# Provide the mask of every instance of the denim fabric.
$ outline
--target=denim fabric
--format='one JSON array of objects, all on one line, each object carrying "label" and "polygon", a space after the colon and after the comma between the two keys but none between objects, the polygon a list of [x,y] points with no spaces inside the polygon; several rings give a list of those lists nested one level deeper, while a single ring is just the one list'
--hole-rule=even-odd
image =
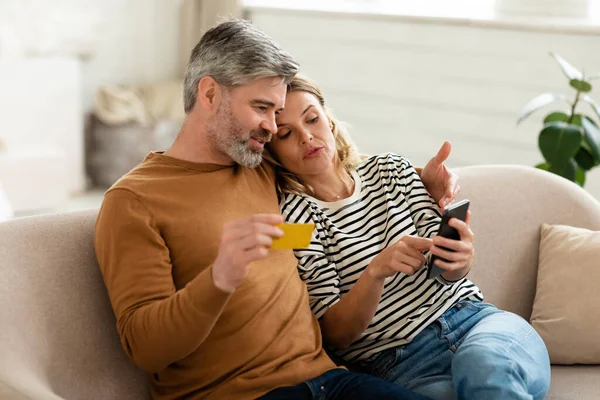
[{"label": "denim fabric", "polygon": [[350,372],[344,369],[334,369],[313,379],[294,386],[278,388],[259,398],[265,400],[340,400],[344,399],[351,400],[380,399],[426,400],[430,398],[409,391],[394,383],[386,381],[370,375]]},{"label": "denim fabric", "polygon": [[470,399],[500,400],[543,399],[549,389],[550,379],[550,364],[547,350],[541,338],[525,320],[515,314],[500,310],[488,303],[468,301],[462,301],[446,312],[436,321],[416,336],[412,342],[404,346],[383,351],[364,366],[374,375],[396,383],[401,386],[437,400]]}]

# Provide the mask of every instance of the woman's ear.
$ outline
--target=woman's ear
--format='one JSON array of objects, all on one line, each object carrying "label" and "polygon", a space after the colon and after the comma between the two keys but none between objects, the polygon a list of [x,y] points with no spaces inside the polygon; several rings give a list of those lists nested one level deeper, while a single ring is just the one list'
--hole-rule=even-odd
[{"label": "woman's ear", "polygon": [[213,110],[216,106],[221,96],[221,87],[213,77],[209,76],[205,76],[199,81],[197,89],[197,97],[196,102],[199,103],[202,108],[209,111]]}]

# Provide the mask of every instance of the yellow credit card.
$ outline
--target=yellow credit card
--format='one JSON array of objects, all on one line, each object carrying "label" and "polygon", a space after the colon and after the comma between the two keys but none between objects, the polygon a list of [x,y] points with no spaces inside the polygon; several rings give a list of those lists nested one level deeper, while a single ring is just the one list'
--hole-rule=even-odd
[{"label": "yellow credit card", "polygon": [[272,249],[301,249],[308,248],[315,225],[311,223],[303,224],[286,224],[288,223],[276,225],[283,230],[284,234],[281,238],[274,238],[273,240]]}]

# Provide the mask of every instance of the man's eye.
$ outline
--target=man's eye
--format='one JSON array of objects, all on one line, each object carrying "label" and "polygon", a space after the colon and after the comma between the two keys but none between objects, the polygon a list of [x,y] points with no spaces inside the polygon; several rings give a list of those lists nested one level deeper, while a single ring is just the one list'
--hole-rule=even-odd
[{"label": "man's eye", "polygon": [[269,109],[265,106],[258,106],[257,109],[262,112],[265,112]]}]

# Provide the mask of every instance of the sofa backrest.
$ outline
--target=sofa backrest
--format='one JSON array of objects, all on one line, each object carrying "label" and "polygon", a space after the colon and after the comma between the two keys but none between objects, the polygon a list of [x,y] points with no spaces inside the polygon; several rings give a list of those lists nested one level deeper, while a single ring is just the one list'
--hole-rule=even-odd
[{"label": "sofa backrest", "polygon": [[472,219],[471,223],[475,236],[475,262],[469,278],[481,288],[487,301],[529,319],[535,294],[541,223],[561,224],[596,230],[600,230],[600,203],[578,185],[553,174],[530,167],[518,166],[473,166],[456,169],[461,181],[459,199],[469,199],[471,203]]},{"label": "sofa backrest", "polygon": [[[93,245],[93,233],[97,210],[17,219],[0,223],[0,392],[2,398],[69,399],[149,399],[146,377],[126,356],[119,342],[115,326],[115,320],[95,257]],[[23,397],[15,396],[19,391]]]}]

